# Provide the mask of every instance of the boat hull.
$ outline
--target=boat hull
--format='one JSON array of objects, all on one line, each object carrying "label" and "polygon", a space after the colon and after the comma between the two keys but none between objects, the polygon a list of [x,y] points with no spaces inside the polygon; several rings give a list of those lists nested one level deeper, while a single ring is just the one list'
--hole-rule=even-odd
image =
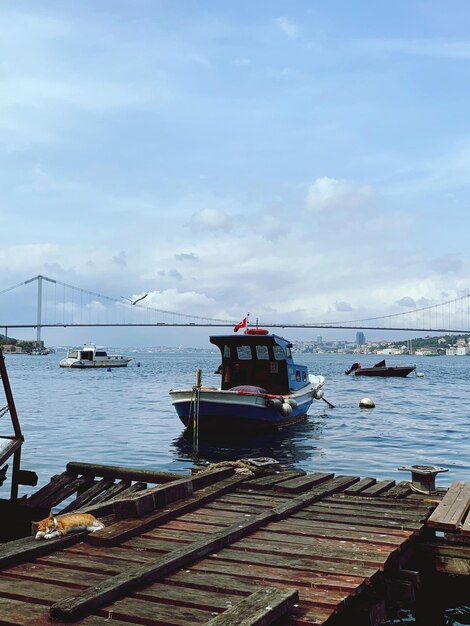
[{"label": "boat hull", "polygon": [[79,368],[83,369],[98,368],[107,368],[126,367],[132,359],[126,357],[122,357],[118,359],[113,359],[109,358],[101,360],[87,361],[71,359],[64,359],[59,362],[59,367],[66,368]]},{"label": "boat hull", "polygon": [[416,369],[416,366],[389,366],[391,367],[365,368],[360,368],[355,371],[355,376],[384,377],[405,377],[409,374]]},{"label": "boat hull", "polygon": [[193,428],[195,414],[199,415],[198,426],[199,430],[222,431],[252,431],[277,430],[302,421],[306,418],[307,412],[314,398],[315,388],[310,386],[302,391],[281,397],[285,404],[291,401],[291,412],[282,415],[279,402],[271,403],[278,398],[265,394],[260,394],[202,388],[199,391],[199,402],[196,394],[193,390],[170,390],[172,403],[182,423],[188,428]]}]

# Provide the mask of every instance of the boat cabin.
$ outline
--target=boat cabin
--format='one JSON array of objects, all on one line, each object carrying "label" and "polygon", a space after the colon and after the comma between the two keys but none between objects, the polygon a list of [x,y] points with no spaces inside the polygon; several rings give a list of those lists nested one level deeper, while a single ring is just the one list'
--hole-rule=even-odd
[{"label": "boat cabin", "polygon": [[73,349],[69,350],[67,354],[67,358],[79,360],[84,361],[93,361],[97,357],[108,358],[107,352],[103,350],[96,349],[92,346],[86,345],[81,349]]},{"label": "boat cabin", "polygon": [[210,337],[210,341],[220,349],[222,358],[221,385],[221,390],[228,390],[240,386],[251,386],[258,387],[272,394],[287,394],[292,390],[300,389],[309,383],[307,367],[294,364],[291,351],[292,344],[283,338],[265,331],[266,334],[253,334],[214,336]]}]

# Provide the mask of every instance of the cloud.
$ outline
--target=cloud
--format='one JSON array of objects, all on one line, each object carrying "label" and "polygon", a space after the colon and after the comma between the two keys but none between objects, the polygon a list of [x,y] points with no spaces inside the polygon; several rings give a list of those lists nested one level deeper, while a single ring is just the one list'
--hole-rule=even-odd
[{"label": "cloud", "polygon": [[232,221],[229,215],[227,215],[223,210],[206,208],[193,214],[190,219],[190,227],[196,230],[223,231],[230,231],[232,227]]},{"label": "cloud", "polygon": [[274,19],[277,26],[287,37],[291,38],[295,38],[298,34],[298,29],[296,25],[285,16],[281,16],[281,17]]},{"label": "cloud", "polygon": [[338,301],[336,302],[335,303],[335,310],[338,312],[349,312],[353,311],[353,308],[350,303],[342,301]]},{"label": "cloud", "polygon": [[121,251],[116,255],[112,257],[113,262],[118,265],[124,267],[127,265],[127,258],[126,253],[125,251]]},{"label": "cloud", "polygon": [[460,258],[457,254],[447,254],[436,258],[431,261],[431,265],[434,270],[435,271],[440,274],[454,274],[459,272],[462,268],[462,262]]},{"label": "cloud", "polygon": [[306,199],[306,210],[312,213],[318,213],[328,211],[358,209],[369,205],[374,197],[373,191],[371,187],[357,183],[353,181],[344,179],[337,179],[326,177],[322,177],[316,179],[309,187]]},{"label": "cloud", "polygon": [[242,67],[245,66],[249,66],[251,63],[250,59],[249,59],[245,57],[239,57],[235,59],[234,58],[233,65],[236,66]]},{"label": "cloud", "polygon": [[192,253],[178,253],[180,254],[175,254],[175,259],[177,260],[186,262],[187,261],[197,261],[200,259],[199,258],[196,254]]},{"label": "cloud", "polygon": [[161,277],[167,277],[173,279],[180,280],[183,278],[182,274],[175,269],[171,269],[167,271],[159,271],[158,270],[157,275]]},{"label": "cloud", "polygon": [[416,302],[412,297],[406,296],[397,301],[397,304],[404,307],[414,308],[418,308]]}]

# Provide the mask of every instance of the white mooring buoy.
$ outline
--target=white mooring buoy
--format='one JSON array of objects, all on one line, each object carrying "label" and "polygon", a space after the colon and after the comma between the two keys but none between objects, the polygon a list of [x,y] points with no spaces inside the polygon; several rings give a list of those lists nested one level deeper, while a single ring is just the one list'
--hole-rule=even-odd
[{"label": "white mooring buoy", "polygon": [[374,408],[375,406],[375,404],[373,400],[369,398],[364,398],[360,400],[359,405],[360,408]]}]

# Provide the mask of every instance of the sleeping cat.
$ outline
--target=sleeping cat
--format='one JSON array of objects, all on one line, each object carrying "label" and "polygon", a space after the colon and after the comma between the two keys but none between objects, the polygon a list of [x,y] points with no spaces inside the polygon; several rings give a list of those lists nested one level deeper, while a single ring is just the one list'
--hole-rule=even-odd
[{"label": "sleeping cat", "polygon": [[33,533],[36,532],[35,537],[36,540],[43,539],[51,539],[63,536],[70,532],[87,530],[93,532],[104,528],[104,525],[92,515],[87,513],[73,513],[55,516],[51,512],[49,517],[37,522],[33,522]]}]

